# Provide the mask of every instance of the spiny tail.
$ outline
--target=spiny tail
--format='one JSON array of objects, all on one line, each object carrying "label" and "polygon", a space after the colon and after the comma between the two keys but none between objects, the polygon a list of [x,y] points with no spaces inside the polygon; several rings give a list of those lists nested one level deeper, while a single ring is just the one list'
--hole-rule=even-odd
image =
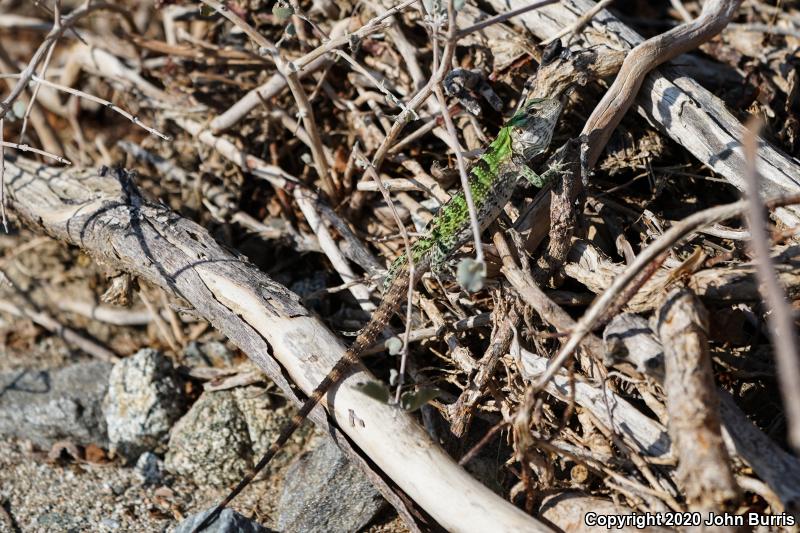
[{"label": "spiny tail", "polygon": [[283,427],[280,434],[257,464],[215,508],[192,533],[198,533],[214,522],[223,509],[241,492],[270,461],[289,439],[332,386],[337,383],[352,366],[359,362],[359,355],[351,347],[337,362],[328,374],[317,386],[290,421]]}]

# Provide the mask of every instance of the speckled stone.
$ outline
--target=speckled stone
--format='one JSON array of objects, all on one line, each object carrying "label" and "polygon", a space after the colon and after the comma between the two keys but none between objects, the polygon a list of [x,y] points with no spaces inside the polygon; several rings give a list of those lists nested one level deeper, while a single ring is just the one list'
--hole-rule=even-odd
[{"label": "speckled stone", "polygon": [[165,465],[169,472],[190,478],[197,484],[208,484],[216,486],[225,486],[237,481],[248,469],[252,461],[251,443],[245,419],[238,406],[233,392],[227,390],[203,393],[185,416],[178,421],[171,434]]},{"label": "speckled stone", "polygon": [[62,369],[37,371],[22,370],[15,372],[0,374],[0,435],[17,437],[29,440],[43,448],[48,448],[56,441],[66,439],[79,444],[94,443],[101,446],[107,446],[106,424],[102,411],[102,401],[107,389],[108,378],[112,365],[101,361],[92,361],[72,365]]},{"label": "speckled stone", "polygon": [[144,451],[159,450],[164,448],[169,430],[182,414],[184,409],[183,390],[173,368],[171,361],[160,353],[151,349],[143,349],[132,356],[122,360],[116,364],[110,374],[108,391],[104,401],[103,408],[108,429],[109,440],[113,449],[131,461],[136,460]]},{"label": "speckled stone", "polygon": [[163,477],[163,461],[155,454],[149,451],[141,454],[138,459],[135,466],[135,471],[141,478],[144,484],[149,485],[155,485],[161,482]]},{"label": "speckled stone", "polygon": [[[188,477],[198,484],[209,484],[215,486],[227,486],[238,481],[264,453],[294,412],[290,406],[273,407],[269,396],[262,387],[248,386],[227,390],[204,392],[190,410],[173,428],[165,461],[166,469],[171,473]],[[277,455],[264,474],[283,468],[291,460],[292,454],[287,450]],[[302,440],[308,437],[310,426],[304,425],[293,440]]]},{"label": "speckled stone", "polygon": [[291,466],[285,477],[283,492],[279,503],[278,528],[281,532],[330,533],[358,531],[371,522],[386,504],[379,492],[375,489],[359,468],[351,464],[331,439],[325,439],[317,448],[302,457]]},{"label": "speckled stone", "polygon": [[[204,533],[270,533],[268,529],[236,512],[229,508],[223,510],[215,521],[204,529]],[[202,512],[192,515],[179,524],[172,533],[191,533],[214,508],[212,507]]]}]

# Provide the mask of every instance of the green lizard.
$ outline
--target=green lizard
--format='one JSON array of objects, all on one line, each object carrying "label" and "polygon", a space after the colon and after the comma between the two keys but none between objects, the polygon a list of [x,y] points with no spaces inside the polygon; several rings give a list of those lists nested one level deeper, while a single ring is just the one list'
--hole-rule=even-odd
[{"label": "green lizard", "polygon": [[[408,256],[401,256],[390,267],[384,286],[383,299],[371,319],[342,357],[319,384],[285,427],[256,466],[195,530],[200,531],[213,522],[218,514],[268,463],[332,386],[342,379],[351,367],[359,362],[361,353],[375,342],[406,299],[409,283],[415,284],[428,269],[439,270],[448,258],[471,238],[470,218],[464,191],[460,191],[441,207],[434,219],[430,221],[424,235],[411,246],[414,280],[410,279]],[[560,167],[551,167],[540,176],[527,166],[533,158],[547,150],[561,110],[560,101],[553,99],[531,99],[522,106],[499,132],[495,139],[469,172],[469,183],[481,231],[485,230],[499,215],[510,198],[519,179],[523,178],[540,188],[560,173]]]}]

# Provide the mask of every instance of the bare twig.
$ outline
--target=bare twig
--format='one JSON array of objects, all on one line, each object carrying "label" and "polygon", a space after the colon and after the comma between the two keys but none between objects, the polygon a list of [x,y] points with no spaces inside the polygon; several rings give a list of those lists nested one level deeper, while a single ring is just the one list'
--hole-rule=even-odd
[{"label": "bare twig", "polygon": [[[439,103],[447,130],[452,140],[452,145],[456,156],[462,188],[468,209],[476,256],[476,263],[484,265],[484,257],[480,235],[481,231],[473,198],[463,154],[460,149],[456,130],[448,109],[441,85],[441,79],[434,86],[434,92]],[[457,26],[457,12],[454,8],[454,0],[449,0],[447,5],[448,23],[448,43],[454,46],[458,39]],[[438,71],[438,45],[435,37],[438,28],[434,26],[432,33],[433,59],[434,71]]]},{"label": "bare twig", "polygon": [[558,2],[560,0],[541,0],[537,2],[533,2],[528,5],[503,13],[497,15],[468,27],[458,32],[456,36],[457,40],[473,33],[484,29],[492,25],[502,23],[512,18],[533,10],[538,9],[544,6]]},{"label": "bare twig", "polygon": [[334,201],[338,198],[338,190],[330,174],[330,170],[325,157],[323,146],[316,123],[314,113],[305,91],[300,82],[296,66],[283,60],[277,47],[264,37],[249,24],[223,4],[214,0],[201,0],[206,4],[211,7],[238,27],[260,47],[262,52],[270,54],[279,72],[286,80],[287,84],[293,95],[305,128],[311,140],[311,150],[317,173],[321,180],[325,191]]},{"label": "bare twig", "polygon": [[18,150],[22,152],[28,152],[37,154],[49,158],[66,165],[71,165],[72,163],[68,160],[60,156],[30,146],[26,144],[19,144],[11,142],[3,141],[0,138],[0,145]]},{"label": "bare twig", "polygon": [[364,166],[366,174],[370,176],[378,187],[385,201],[390,208],[393,216],[403,239],[408,264],[409,276],[409,286],[407,292],[406,326],[404,334],[402,352],[395,397],[395,403],[399,404],[405,375],[410,341],[410,334],[412,322],[414,282],[410,281],[415,279],[415,268],[410,239],[405,227],[388,192],[383,186],[380,179],[371,163],[367,160],[356,143],[353,149],[354,157]]},{"label": "bare twig", "polygon": [[98,10],[111,10],[123,15],[130,21],[130,17],[127,11],[121,6],[104,2],[88,2],[68,15],[59,19],[36,51],[24,70],[20,74],[19,81],[9,94],[0,104],[0,118],[4,118],[13,103],[25,89],[35,72],[36,67],[54,43],[66,31],[71,28],[83,18]]},{"label": "bare twig", "polygon": [[[167,141],[171,140],[170,137],[151,127],[146,125],[137,117],[133,115],[109,101],[73,88],[54,83],[35,75],[31,75],[29,80],[39,86],[43,85],[61,91],[92,101],[110,109],[126,118],[136,125],[157,136]],[[22,74],[1,74],[0,78],[20,78]]]},{"label": "bare twig", "polygon": [[67,343],[75,346],[86,353],[92,356],[105,361],[115,362],[119,360],[119,356],[108,348],[87,337],[70,327],[62,324],[48,313],[35,309],[29,307],[19,306],[7,300],[0,300],[0,310],[16,316],[23,316],[27,317],[37,324],[50,332],[63,338]]},{"label": "bare twig", "polygon": [[789,441],[797,453],[800,453],[800,353],[792,310],[786,300],[785,291],[778,285],[776,269],[770,256],[768,231],[761,198],[759,194],[759,175],[756,166],[756,156],[758,148],[758,123],[753,118],[749,123],[743,142],[747,164],[747,222],[752,237],[749,242],[754,254],[759,287],[770,311],[767,315],[772,340],[775,347],[775,357],[777,365],[776,375],[779,383],[785,409]]},{"label": "bare twig", "polygon": [[738,9],[742,0],[709,0],[704,3],[702,12],[696,19],[650,39],[635,47],[627,56],[614,82],[595,109],[583,128],[582,135],[588,136],[589,150],[587,157],[587,163],[590,168],[594,166],[612,133],[634,101],[647,74],[659,65],[695,48],[719,33],[732,18]]},{"label": "bare twig", "polygon": [[[689,234],[706,225],[721,221],[742,214],[747,206],[744,200],[707,209],[689,216],[668,230],[641,252],[632,264],[619,276],[615,278],[610,287],[587,309],[582,318],[578,321],[569,338],[552,361],[547,370],[533,386],[536,391],[541,390],[552,377],[564,364],[575,349],[589,333],[626,286],[653,260]],[[766,205],[771,208],[800,203],[800,194],[770,199]]]},{"label": "bare twig", "polygon": [[139,295],[142,301],[145,305],[155,323],[158,330],[175,355],[180,354],[180,348],[155,305],[147,294],[145,290],[140,290]]}]

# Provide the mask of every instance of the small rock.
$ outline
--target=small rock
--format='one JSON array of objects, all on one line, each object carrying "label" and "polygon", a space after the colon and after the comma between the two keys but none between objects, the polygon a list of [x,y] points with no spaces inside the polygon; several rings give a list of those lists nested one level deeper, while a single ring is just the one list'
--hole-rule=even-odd
[{"label": "small rock", "polygon": [[108,518],[103,518],[100,523],[101,526],[107,530],[112,531],[116,530],[120,528],[120,523],[116,520]]},{"label": "small rock", "polygon": [[169,472],[190,478],[199,485],[226,486],[239,480],[248,469],[251,463],[251,449],[247,426],[232,391],[204,392],[185,416],[178,421],[171,433],[165,465]]},{"label": "small rock", "polygon": [[165,441],[169,430],[182,413],[183,407],[183,391],[174,371],[171,361],[155,350],[149,349],[142,349],[131,357],[124,359],[116,364],[110,374],[108,391],[103,406],[110,441],[113,449],[129,460],[134,460],[144,451],[156,449]]},{"label": "small rock", "polygon": [[160,483],[163,477],[163,462],[152,452],[147,451],[142,453],[136,463],[135,468],[136,473],[140,476],[146,485],[154,485]]},{"label": "small rock", "polygon": [[42,528],[38,531],[56,531],[77,532],[78,530],[79,519],[69,514],[56,512],[44,512],[36,517],[35,523]]},{"label": "small rock", "polygon": [[[204,529],[204,533],[270,533],[268,529],[236,512],[229,508],[225,508],[220,514],[215,521]],[[212,507],[202,512],[190,516],[183,521],[174,529],[173,533],[191,533],[214,508]]]},{"label": "small rock", "polygon": [[[263,388],[253,386],[233,388],[234,397],[247,425],[254,461],[256,462],[265,454],[284,426],[294,413],[296,409],[291,405],[284,405],[280,407],[275,407]],[[293,454],[279,452],[270,463],[267,472],[274,471],[286,466],[294,458]],[[306,425],[296,433],[298,439],[304,439],[308,433]]]},{"label": "small rock", "polygon": [[347,532],[361,530],[380,512],[386,503],[378,492],[359,469],[350,463],[332,440],[328,439],[310,453],[303,456],[291,466],[286,475],[282,494],[279,504],[277,527],[280,531],[325,532]]},{"label": "small rock", "polygon": [[76,444],[94,443],[104,447],[108,443],[105,420],[102,411],[102,401],[107,389],[108,378],[112,365],[102,361],[80,362],[61,369],[37,371],[22,371],[0,374],[0,430],[0,435],[17,437],[29,440],[43,448],[50,448],[56,441],[69,440]]},{"label": "small rock", "polygon": [[[200,485],[226,486],[238,481],[264,453],[294,412],[292,407],[273,408],[262,387],[248,386],[227,390],[204,392],[190,410],[173,428],[165,461],[165,467],[169,472],[190,478]],[[266,472],[285,466],[292,456],[289,452],[279,453]],[[309,425],[297,432],[295,441],[309,438]]]},{"label": "small rock", "polygon": [[234,364],[233,354],[224,343],[216,341],[202,343],[195,341],[191,341],[187,346],[183,354],[182,364],[190,368],[199,367],[228,367]]}]

